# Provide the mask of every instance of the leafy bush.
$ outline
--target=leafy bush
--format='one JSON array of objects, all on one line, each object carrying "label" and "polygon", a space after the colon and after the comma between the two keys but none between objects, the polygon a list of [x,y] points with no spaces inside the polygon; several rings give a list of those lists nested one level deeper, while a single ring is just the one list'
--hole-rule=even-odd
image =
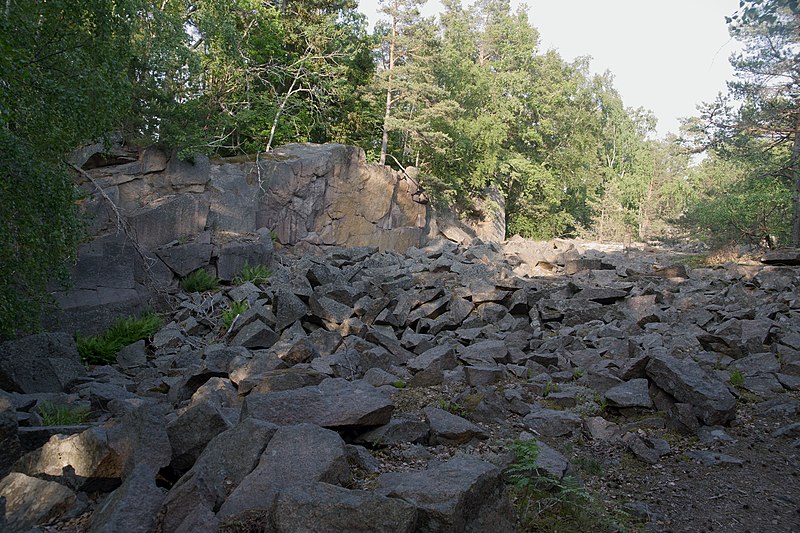
[{"label": "leafy bush", "polygon": [[245,300],[240,301],[231,303],[229,309],[223,312],[222,317],[223,325],[225,330],[228,330],[237,316],[243,314],[249,307],[249,303]]},{"label": "leafy bush", "polygon": [[220,280],[202,269],[199,269],[189,274],[181,280],[181,286],[185,292],[202,292],[212,290],[217,288]]},{"label": "leafy bush", "polygon": [[63,426],[80,424],[86,421],[89,415],[89,409],[86,407],[73,407],[62,405],[58,405],[49,401],[43,401],[37,406],[45,426]]},{"label": "leafy bush", "polygon": [[272,273],[265,265],[258,265],[252,266],[246,263],[238,275],[233,281],[235,285],[240,285],[246,282],[250,282],[256,285],[264,284],[270,277]]},{"label": "leafy bush", "polygon": [[155,312],[147,312],[139,318],[129,317],[117,321],[103,334],[96,336],[85,337],[78,335],[76,337],[77,347],[83,362],[87,364],[105,364],[113,362],[117,353],[126,346],[139,340],[148,338],[158,331],[162,325],[161,319]]}]

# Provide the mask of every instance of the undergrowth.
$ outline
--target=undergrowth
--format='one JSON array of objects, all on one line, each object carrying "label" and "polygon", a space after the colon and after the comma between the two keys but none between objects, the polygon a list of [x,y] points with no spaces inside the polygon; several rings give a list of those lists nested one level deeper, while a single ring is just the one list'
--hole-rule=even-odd
[{"label": "undergrowth", "polygon": [[246,262],[239,274],[234,278],[233,283],[237,286],[249,281],[255,285],[266,283],[272,274],[270,270],[265,265],[256,265],[252,266],[247,263]]},{"label": "undergrowth", "polygon": [[158,331],[163,324],[159,315],[153,312],[146,312],[140,318],[130,317],[118,320],[106,331],[102,335],[84,337],[77,333],[76,338],[77,348],[82,360],[86,364],[105,364],[114,362],[118,351],[126,346],[142,339],[147,339]]},{"label": "undergrowth", "polygon": [[602,502],[589,493],[577,478],[569,476],[559,479],[546,474],[541,475],[537,465],[539,446],[535,440],[511,442],[508,446],[515,456],[515,462],[506,471],[509,483],[510,494],[516,508],[521,532],[570,532],[574,531],[611,532],[632,531],[631,526],[627,523],[631,518],[622,511],[610,511],[605,508]]},{"label": "undergrowth", "polygon": [[202,292],[212,290],[217,288],[220,280],[202,269],[198,269],[182,279],[180,284],[183,290],[190,293],[195,292]]},{"label": "undergrowth", "polygon": [[37,406],[45,426],[64,426],[81,424],[87,420],[89,415],[89,409],[86,407],[72,407],[58,404],[48,401],[43,401]]},{"label": "undergrowth", "polygon": [[223,312],[222,316],[222,320],[225,331],[226,330],[230,329],[236,317],[242,314],[249,309],[249,303],[245,300],[239,301],[231,302],[229,309]]}]

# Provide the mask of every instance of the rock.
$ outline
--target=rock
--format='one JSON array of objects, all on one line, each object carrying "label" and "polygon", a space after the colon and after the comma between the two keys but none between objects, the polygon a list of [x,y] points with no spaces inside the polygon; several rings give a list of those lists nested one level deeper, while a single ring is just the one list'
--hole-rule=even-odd
[{"label": "rock", "polygon": [[512,518],[511,504],[504,492],[504,485],[498,469],[489,463],[470,456],[458,456],[448,461],[435,465],[424,471],[399,472],[383,474],[378,478],[376,492],[382,495],[401,499],[415,506],[418,512],[417,531],[460,532],[509,532],[517,530]]},{"label": "rock", "polygon": [[307,484],[318,481],[336,485],[343,483],[349,479],[350,472],[344,443],[336,432],[310,424],[280,427],[269,442],[256,468],[246,476],[221,507],[217,516],[224,523],[229,524],[259,516],[265,523],[268,518],[276,496],[290,487]]},{"label": "rock", "polygon": [[174,469],[181,472],[189,470],[200,455],[207,444],[218,434],[229,429],[231,424],[218,406],[211,402],[202,402],[191,407],[172,422],[167,425],[167,432],[172,450],[172,459],[171,464]]},{"label": "rock", "polygon": [[278,341],[279,337],[269,326],[260,320],[256,320],[244,326],[238,331],[229,343],[234,346],[240,346],[251,349],[263,349],[270,348]]},{"label": "rock", "polygon": [[18,423],[16,413],[10,400],[0,395],[0,480],[10,471],[11,465],[21,456],[22,450],[18,433]]},{"label": "rock", "polygon": [[478,426],[459,416],[450,413],[440,408],[429,406],[424,409],[424,413],[430,426],[431,436],[431,444],[441,444],[455,446],[466,443],[475,438],[487,438],[486,432]]},{"label": "rock", "polygon": [[607,420],[601,417],[589,417],[584,420],[584,426],[588,434],[592,439],[601,441],[606,440],[611,440],[619,437],[620,429],[618,425]]},{"label": "rock", "polygon": [[620,408],[637,407],[649,409],[653,407],[653,402],[649,395],[649,385],[647,379],[633,379],[629,381],[611,388],[605,392],[604,396],[608,401],[611,406]]},{"label": "rock", "polygon": [[578,434],[582,425],[582,421],[581,417],[571,412],[548,409],[539,409],[531,412],[522,421],[525,426],[535,431],[540,435],[547,437],[569,437]]},{"label": "rock", "polygon": [[392,418],[388,423],[362,434],[358,437],[357,442],[369,444],[375,447],[388,446],[404,443],[427,443],[430,430],[429,424],[420,421],[401,418]]},{"label": "rock", "polygon": [[699,418],[707,425],[713,425],[724,424],[731,421],[735,416],[736,408],[736,400],[723,383],[705,371],[694,361],[687,359],[681,360],[659,352],[653,356],[647,366],[647,375],[653,382],[680,402],[691,404]]},{"label": "rock", "polygon": [[72,507],[76,500],[76,494],[66,487],[55,482],[42,480],[16,472],[12,472],[0,481],[0,500],[5,499],[5,522],[3,531],[9,533],[25,533],[35,526],[46,523],[63,515]]},{"label": "rock", "polygon": [[82,364],[73,338],[65,333],[42,333],[0,343],[0,389],[11,392],[30,393],[66,391],[72,383],[86,376],[86,371]]},{"label": "rock", "polygon": [[768,252],[761,258],[761,262],[766,264],[783,265],[791,265],[793,266],[800,265],[800,250],[796,249],[780,249],[776,250],[772,250]]},{"label": "rock", "polygon": [[138,399],[134,401],[110,402],[109,408],[117,418],[108,430],[108,443],[119,457],[124,467],[124,474],[132,472],[134,467],[143,464],[148,466],[154,475],[171,462],[172,451],[165,421],[169,408],[168,404]]},{"label": "rock", "polygon": [[156,250],[157,255],[177,276],[182,278],[194,271],[204,267],[209,264],[211,258],[212,252],[211,236],[210,232],[204,232],[195,237],[193,241],[181,244],[179,241],[174,241]]},{"label": "rock", "polygon": [[54,435],[44,446],[24,456],[15,464],[14,469],[31,476],[45,476],[59,479],[66,484],[71,484],[77,489],[85,491],[109,491],[119,486],[124,473],[125,463],[124,458],[119,455],[110,444],[107,430],[102,427],[94,427],[75,435]]},{"label": "rock", "polygon": [[145,350],[145,340],[139,340],[125,347],[118,352],[116,358],[117,363],[120,367],[128,369],[146,365],[147,363],[147,356]]},{"label": "rock", "polygon": [[780,428],[772,432],[771,435],[776,438],[793,438],[800,437],[800,421]]},{"label": "rock", "polygon": [[119,488],[109,494],[92,516],[89,533],[100,533],[122,531],[133,533],[148,533],[154,530],[156,523],[156,516],[166,493],[155,485],[155,477],[145,465],[138,465]]},{"label": "rock", "polygon": [[362,381],[349,382],[340,378],[324,380],[320,385],[265,394],[253,393],[246,397],[243,405],[241,419],[251,416],[281,425],[288,425],[306,422],[329,428],[340,428],[358,426],[377,426],[385,424],[389,421],[394,405],[372,386]]},{"label": "rock", "polygon": [[274,249],[271,237],[268,231],[260,231],[257,237],[247,236],[239,234],[237,239],[214,243],[217,257],[217,276],[223,281],[230,281],[240,274],[245,266],[270,265]]},{"label": "rock", "polygon": [[167,494],[162,507],[162,526],[165,531],[174,531],[189,518],[196,513],[204,511],[213,512],[223,504],[229,493],[236,489],[245,477],[256,467],[262,454],[278,427],[270,423],[248,418],[232,428],[218,435],[211,440],[190,470],[180,478]]},{"label": "rock", "polygon": [[489,385],[501,381],[505,375],[504,368],[497,366],[465,366],[464,370],[467,382],[471,386],[477,387]]},{"label": "rock", "polygon": [[246,394],[250,392],[257,393],[265,393],[282,391],[296,389],[318,385],[327,377],[310,368],[289,368],[287,369],[278,369],[265,372],[240,381],[239,386],[239,393]]},{"label": "rock", "polygon": [[289,289],[281,287],[275,293],[273,300],[273,309],[276,316],[276,329],[280,331],[305,316],[308,310],[306,304]]},{"label": "rock", "polygon": [[655,464],[664,456],[670,453],[671,449],[668,443],[662,439],[646,436],[640,436],[634,433],[627,433],[622,438],[623,442],[627,445],[628,448],[636,457],[649,464]]},{"label": "rock", "polygon": [[291,533],[299,531],[342,531],[367,533],[372,532],[411,532],[416,531],[417,512],[414,506],[398,498],[391,498],[360,490],[351,490],[325,483],[316,483],[308,485],[290,487],[278,494],[270,513],[270,531],[277,533]]}]

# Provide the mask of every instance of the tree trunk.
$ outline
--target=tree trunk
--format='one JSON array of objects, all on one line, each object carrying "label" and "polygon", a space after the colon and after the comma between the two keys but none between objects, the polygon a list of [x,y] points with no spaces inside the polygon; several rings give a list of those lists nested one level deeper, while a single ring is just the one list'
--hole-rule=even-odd
[{"label": "tree trunk", "polygon": [[793,213],[791,235],[792,246],[800,247],[800,151],[800,112],[796,114],[795,124],[794,139],[791,158],[791,174],[793,181]]},{"label": "tree trunk", "polygon": [[391,115],[392,95],[392,86],[395,57],[395,48],[397,37],[397,15],[392,15],[392,22],[391,35],[389,45],[389,56],[386,98],[385,111],[383,123],[382,142],[379,163],[385,165],[388,148],[388,133],[389,135],[388,123]]}]

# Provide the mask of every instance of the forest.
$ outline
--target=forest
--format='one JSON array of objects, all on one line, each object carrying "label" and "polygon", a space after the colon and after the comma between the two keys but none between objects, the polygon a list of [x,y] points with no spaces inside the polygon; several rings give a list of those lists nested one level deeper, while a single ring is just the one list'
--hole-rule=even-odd
[{"label": "forest", "polygon": [[436,20],[420,16],[420,0],[382,0],[382,21],[371,34],[355,0],[49,0],[45,2],[6,0],[0,20],[0,316],[4,320],[46,298],[45,285],[73,259],[82,228],[67,154],[77,147],[120,132],[129,144],[157,144],[176,149],[188,159],[199,152],[214,157],[262,153],[287,142],[344,143],[362,147],[370,160],[402,169],[417,167],[420,183],[434,203],[468,213],[489,187],[498,189],[506,201],[507,233],[535,239],[576,236],[604,241],[697,239],[716,245],[735,243],[769,246],[800,244],[800,65],[800,11],[796,0],[744,0],[728,20],[731,36],[743,43],[743,51],[730,59],[737,73],[726,94],[698,106],[698,116],[687,118],[679,135],[657,140],[653,113],[627,107],[614,87],[613,73],[591,74],[587,58],[568,63],[554,51],[542,50],[535,20],[506,0],[446,1]]}]

